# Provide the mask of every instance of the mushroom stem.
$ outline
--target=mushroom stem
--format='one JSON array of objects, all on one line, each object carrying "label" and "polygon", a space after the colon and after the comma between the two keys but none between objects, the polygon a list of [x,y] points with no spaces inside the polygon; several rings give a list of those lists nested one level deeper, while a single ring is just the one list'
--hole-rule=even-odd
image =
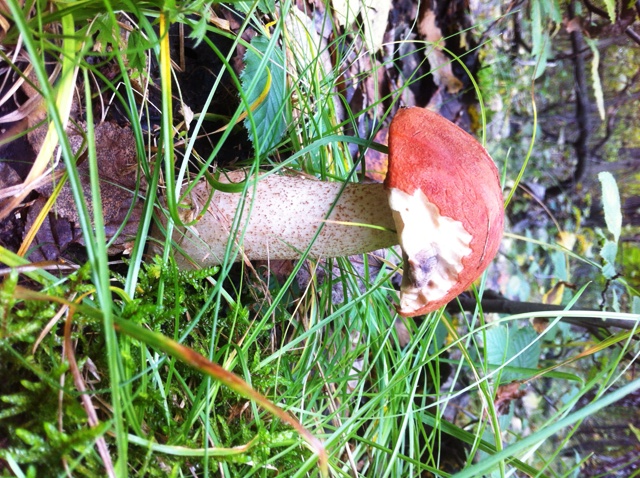
[{"label": "mushroom stem", "polygon": [[[215,191],[206,211],[201,211],[211,193],[211,186],[203,181],[194,187],[190,196],[190,209],[184,222],[195,216],[202,216],[194,226],[178,229],[173,238],[182,249],[184,256],[201,266],[220,264],[224,258],[228,242],[231,238],[242,252],[236,258],[246,257],[251,260],[282,259],[296,259],[312,244],[309,255],[313,257],[329,257],[346,256],[388,247],[399,243],[388,201],[387,192],[382,184],[326,182],[299,177],[270,175],[258,181],[255,190],[250,186],[245,200],[239,227],[231,234],[234,218],[242,200],[242,194]],[[227,174],[228,181],[235,182],[245,179],[245,173],[241,171]],[[314,240],[317,230],[323,224],[322,230]]]}]

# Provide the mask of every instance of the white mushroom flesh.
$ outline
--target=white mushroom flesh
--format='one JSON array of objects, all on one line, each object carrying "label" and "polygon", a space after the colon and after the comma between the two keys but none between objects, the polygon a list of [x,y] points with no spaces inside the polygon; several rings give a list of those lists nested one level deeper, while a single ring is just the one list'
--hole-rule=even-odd
[{"label": "white mushroom flesh", "polygon": [[409,313],[420,309],[428,303],[436,301],[445,296],[451,288],[455,286],[463,266],[462,259],[471,253],[470,244],[472,237],[460,221],[441,215],[438,207],[429,201],[422,191],[417,190],[411,195],[396,188],[389,188],[389,201],[404,257],[404,269],[401,287],[400,309],[404,313]]}]

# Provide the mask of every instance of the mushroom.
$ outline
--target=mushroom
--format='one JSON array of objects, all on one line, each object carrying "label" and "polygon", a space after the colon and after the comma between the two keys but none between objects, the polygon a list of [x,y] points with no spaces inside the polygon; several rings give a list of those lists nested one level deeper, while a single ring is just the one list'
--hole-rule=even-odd
[{"label": "mushroom", "polygon": [[[309,255],[316,258],[345,256],[367,252],[400,244],[404,260],[404,268],[398,312],[404,316],[422,315],[441,307],[466,289],[485,269],[497,253],[503,229],[503,199],[497,169],[487,152],[472,136],[437,114],[421,108],[407,108],[399,111],[391,123],[389,137],[389,168],[384,184],[324,182],[297,176],[268,175],[251,184],[243,203],[241,194],[215,191],[206,211],[202,210],[211,194],[211,186],[206,182],[198,183],[191,192],[185,222],[200,217],[195,225],[175,231],[174,238],[184,255],[178,262],[187,264],[187,258],[202,266],[219,264],[225,255],[236,211],[243,207],[237,234],[232,237],[244,257],[252,260],[297,258],[309,248]],[[245,173],[236,171],[227,175],[224,181],[235,182],[245,179]]]}]

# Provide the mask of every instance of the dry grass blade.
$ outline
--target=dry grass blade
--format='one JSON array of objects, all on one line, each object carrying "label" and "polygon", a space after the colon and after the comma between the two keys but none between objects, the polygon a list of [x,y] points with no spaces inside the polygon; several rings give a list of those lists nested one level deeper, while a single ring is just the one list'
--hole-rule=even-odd
[{"label": "dry grass blade", "polygon": [[[76,388],[81,394],[81,399],[88,418],[89,425],[94,428],[99,424],[99,420],[95,411],[95,408],[89,395],[75,358],[74,348],[71,339],[71,327],[73,320],[74,313],[73,309],[68,309],[65,323],[64,334],[64,352],[69,362],[69,366],[73,377]],[[116,475],[107,444],[104,437],[99,437],[95,440],[98,451],[103,461],[108,477],[115,477]]]}]

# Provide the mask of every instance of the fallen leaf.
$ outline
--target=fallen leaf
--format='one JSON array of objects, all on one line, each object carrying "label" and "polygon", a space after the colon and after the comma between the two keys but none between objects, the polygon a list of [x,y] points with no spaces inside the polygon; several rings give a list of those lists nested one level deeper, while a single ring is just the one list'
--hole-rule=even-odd
[{"label": "fallen leaf", "polygon": [[445,87],[448,93],[453,94],[457,93],[462,89],[463,84],[454,74],[452,68],[452,61],[443,51],[444,41],[441,30],[436,24],[436,15],[433,10],[427,9],[423,15],[418,27],[419,31],[423,36],[431,45],[427,45],[426,55],[432,70],[432,74],[433,80],[436,85]]},{"label": "fallen leaf", "polygon": [[231,27],[229,20],[221,18],[217,15],[215,11],[211,10],[209,17],[209,22],[220,29],[228,32],[232,32]]},{"label": "fallen leaf", "polygon": [[522,384],[519,380],[511,383],[503,385],[500,385],[497,391],[495,401],[495,406],[499,413],[506,413],[511,402],[514,400],[521,398],[526,394],[526,390],[520,388]]},{"label": "fallen leaf", "polygon": [[[365,154],[365,176],[370,179],[376,182],[383,182],[387,172],[388,162],[388,155],[379,151],[369,148]],[[388,128],[387,127],[380,129],[373,140],[379,144],[388,145]]]},{"label": "fallen leaf", "polygon": [[384,35],[387,29],[388,19],[391,8],[391,0],[333,0],[332,4],[335,17],[339,25],[343,27],[352,25],[360,16],[363,24],[363,34],[365,43],[369,53],[374,54],[380,49],[383,43]]},{"label": "fallen leaf", "polygon": [[[8,164],[4,162],[0,162],[0,190],[4,190],[6,188],[17,185],[21,183],[21,179],[14,169]],[[2,196],[0,196],[0,201],[2,201]]]},{"label": "fallen leaf", "polygon": [[531,321],[532,326],[536,332],[536,333],[540,334],[542,333],[547,329],[549,321],[547,318],[534,317]]},{"label": "fallen leaf", "polygon": [[[100,192],[106,236],[110,240],[122,225],[133,204],[133,210],[122,232],[110,247],[110,254],[122,252],[127,248],[127,243],[136,233],[143,204],[133,195],[136,188],[137,166],[135,139],[131,130],[107,121],[96,126],[95,131],[98,171],[100,179]],[[42,249],[41,253],[33,252],[29,259],[34,260],[45,258],[51,260],[60,256],[71,243],[85,244],[78,227],[79,217],[70,185],[66,183],[62,188],[51,211],[35,237],[35,245]],[[89,212],[93,210],[92,194],[89,178],[89,163],[83,160],[77,167]],[[69,131],[69,142],[77,155],[84,142],[83,134],[77,131]],[[32,205],[28,215],[26,231],[28,231],[44,204],[40,199]],[[51,195],[56,184],[51,181],[37,188],[43,202]],[[55,171],[64,171],[64,164],[59,164]],[[141,189],[144,190],[145,182],[141,180]],[[39,136],[35,135],[36,147]]]},{"label": "fallen leaf", "polygon": [[565,27],[567,33],[570,33],[583,30],[582,29],[581,20],[579,17],[575,17],[571,19],[564,18]]},{"label": "fallen leaf", "polygon": [[[27,258],[32,262],[40,262],[50,260],[55,260],[62,256],[69,245],[76,241],[81,235],[81,231],[68,219],[53,212],[49,212],[40,226],[31,245]],[[36,219],[47,201],[46,197],[41,197],[33,202],[28,211],[25,229],[27,231],[33,227]]]},{"label": "fallen leaf", "polygon": [[192,110],[189,106],[184,103],[181,103],[181,108],[183,116],[185,123],[185,129],[188,131],[193,120],[195,116]]},{"label": "fallen leaf", "polygon": [[557,244],[565,248],[570,251],[573,250],[577,240],[576,234],[571,232],[566,231],[562,231],[558,233]]},{"label": "fallen leaf", "polygon": [[542,298],[542,303],[547,304],[560,305],[562,302],[563,296],[565,289],[565,283],[561,281],[554,285],[551,289],[544,294]]}]

